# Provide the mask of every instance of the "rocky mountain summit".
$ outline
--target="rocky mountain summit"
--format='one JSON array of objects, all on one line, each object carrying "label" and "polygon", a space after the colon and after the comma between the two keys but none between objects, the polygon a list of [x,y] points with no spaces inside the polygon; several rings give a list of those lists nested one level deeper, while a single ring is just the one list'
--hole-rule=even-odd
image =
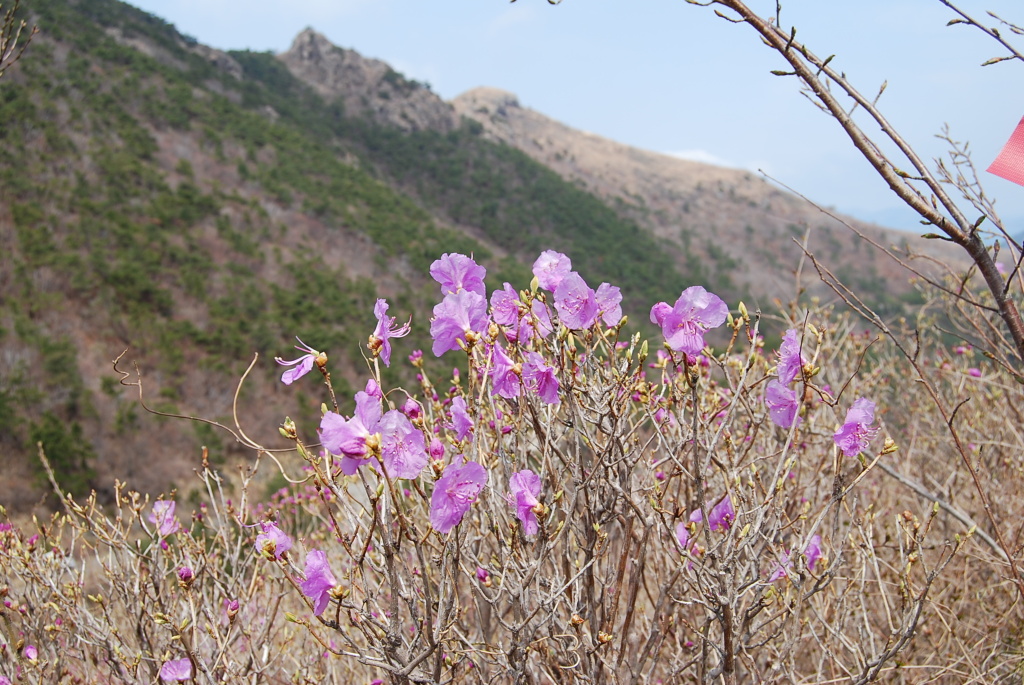
[{"label": "rocky mountain summit", "polygon": [[324,36],[311,29],[306,29],[295,38],[289,50],[278,57],[295,76],[314,88],[325,99],[342,101],[347,116],[370,117],[378,123],[393,126],[404,131],[434,130],[444,132],[454,129],[458,122],[453,108],[422,84],[405,78],[383,61],[366,58],[354,51],[335,46]]}]

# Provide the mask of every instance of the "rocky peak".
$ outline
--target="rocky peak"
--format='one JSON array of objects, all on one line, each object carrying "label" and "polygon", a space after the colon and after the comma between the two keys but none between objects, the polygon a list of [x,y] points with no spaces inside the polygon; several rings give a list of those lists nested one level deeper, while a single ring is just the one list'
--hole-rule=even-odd
[{"label": "rocky peak", "polygon": [[366,58],[356,52],[335,46],[324,36],[311,29],[306,29],[297,36],[289,50],[278,57],[294,75],[328,99],[341,99],[347,114],[368,117],[380,123],[394,126],[406,131],[431,130],[446,132],[456,128],[458,119],[452,107],[422,84],[404,77],[383,61]]}]

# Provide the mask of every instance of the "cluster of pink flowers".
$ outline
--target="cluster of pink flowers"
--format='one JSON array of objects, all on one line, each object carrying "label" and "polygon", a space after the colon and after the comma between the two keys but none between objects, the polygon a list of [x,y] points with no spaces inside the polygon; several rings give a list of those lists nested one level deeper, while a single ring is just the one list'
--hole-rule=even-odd
[{"label": "cluster of pink flowers", "polygon": [[405,414],[398,410],[390,410],[382,415],[382,404],[383,396],[378,385],[371,379],[364,390],[355,394],[355,412],[348,420],[335,412],[328,412],[322,417],[319,431],[322,444],[329,453],[341,457],[341,469],[347,475],[354,475],[359,467],[377,459],[391,478],[416,478],[428,461],[425,442],[422,432],[416,428]]},{"label": "cluster of pink flowers", "polygon": [[[532,264],[536,287],[548,293],[519,292],[508,282],[487,297],[486,269],[469,256],[455,253],[444,255],[430,266],[430,275],[439,285],[441,301],[434,306],[430,326],[433,354],[439,357],[450,351],[468,351],[471,371],[496,397],[515,400],[527,395],[551,406],[560,403],[561,374],[571,372],[554,366],[540,351],[544,340],[556,330],[585,331],[597,326],[613,328],[623,320],[620,289],[605,282],[593,290],[565,255],[548,249]],[[399,410],[384,411],[384,394],[374,379],[356,394],[350,416],[328,410],[321,419],[319,433],[326,458],[335,458],[342,472],[351,476],[368,463],[392,479],[417,479],[429,463],[437,475],[430,494],[430,526],[444,536],[460,525],[492,478],[483,464],[467,459],[478,427],[462,390],[457,369],[454,383],[446,398],[427,397],[441,413],[433,427],[424,420],[426,408],[409,396]],[[661,328],[667,347],[690,365],[707,364],[705,334],[725,323],[730,313],[723,299],[699,286],[686,288],[673,303],[660,302],[651,307],[650,320]],[[799,425],[801,404],[794,385],[806,363],[798,330],[789,329],[782,339],[774,378],[767,383],[764,400],[773,423],[786,429]],[[527,468],[510,474],[505,498],[527,537],[541,534],[547,509],[543,502],[543,476]],[[702,553],[693,534],[702,523],[711,532],[727,532],[736,522],[736,510],[728,492],[707,509],[707,520],[699,509],[676,527],[676,542],[694,558]],[[300,587],[319,617],[337,594],[337,581],[322,550],[309,550]],[[846,422],[835,434],[835,442],[847,455],[859,452],[874,435],[872,402],[862,398],[850,410]],[[373,309],[377,323],[366,345],[375,357],[390,365],[393,340],[410,334],[411,320],[398,326],[385,299],[378,299]],[[258,553],[276,561],[292,547],[292,540],[272,522],[264,522],[255,543]],[[281,381],[289,385],[316,366],[326,367],[326,355],[300,342],[303,356],[288,362]],[[158,502],[151,519],[162,536],[177,531],[172,504]],[[820,536],[813,536],[802,551],[811,571],[821,556]],[[770,582],[785,576],[792,565],[788,549],[782,554],[769,575]],[[489,570],[480,567],[475,575],[487,587],[493,581]],[[655,418],[660,423],[675,419],[660,405]],[[675,358],[659,349],[660,369]],[[423,365],[421,350],[408,357],[415,366]],[[499,412],[489,424],[498,431]],[[451,460],[446,458],[446,445],[453,446]],[[173,673],[186,672],[182,665]]]}]

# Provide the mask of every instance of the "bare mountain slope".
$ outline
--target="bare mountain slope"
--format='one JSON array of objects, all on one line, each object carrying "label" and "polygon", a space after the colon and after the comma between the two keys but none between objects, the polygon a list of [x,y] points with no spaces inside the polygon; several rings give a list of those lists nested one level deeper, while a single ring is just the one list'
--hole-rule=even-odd
[{"label": "bare mountain slope", "polygon": [[[491,88],[476,88],[452,100],[457,113],[481,123],[487,136],[516,148],[602,198],[658,236],[679,246],[685,266],[711,265],[706,269],[727,270],[735,284],[757,301],[792,293],[792,274],[801,253],[793,241],[810,228],[810,250],[862,287],[874,285],[895,296],[907,291],[908,272],[866,244],[846,228],[800,198],[776,188],[751,172],[709,165],[633,148],[565,125],[521,105],[514,94]],[[902,245],[911,235],[848,219],[857,229],[884,245]],[[929,244],[915,247],[950,255],[943,247]]]}]

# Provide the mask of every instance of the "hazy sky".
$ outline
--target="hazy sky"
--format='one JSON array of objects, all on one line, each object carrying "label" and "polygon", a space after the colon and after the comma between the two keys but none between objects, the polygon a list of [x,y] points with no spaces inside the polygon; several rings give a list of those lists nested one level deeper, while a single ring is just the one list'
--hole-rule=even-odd
[{"label": "hazy sky", "polygon": [[[802,97],[794,79],[773,76],[768,71],[785,66],[745,25],[728,24],[707,9],[676,0],[565,0],[557,7],[540,0],[320,0],[237,0],[134,0],[133,4],[162,17],[205,44],[222,49],[286,50],[297,33],[309,25],[338,45],[387,62],[405,75],[428,83],[446,100],[476,86],[486,85],[516,92],[522,104],[572,126],[638,147],[731,166],[762,170],[820,203],[863,218],[918,231],[916,223],[856,153],[837,125]],[[985,186],[1015,233],[1024,226],[1024,188],[983,172],[1024,114],[1024,64],[1014,61],[981,68],[979,63],[1001,52],[975,29],[945,25],[954,15],[937,0],[789,0],[783,3],[782,24],[798,27],[798,37],[820,55],[836,54],[833,64],[871,95],[885,79],[889,84],[881,103],[890,121],[929,159],[944,153],[935,136],[947,122],[955,139],[969,140]],[[962,0],[963,9],[981,18],[987,9],[1024,24],[1024,5],[1018,0]],[[750,0],[750,5],[773,10],[775,0]]]}]

